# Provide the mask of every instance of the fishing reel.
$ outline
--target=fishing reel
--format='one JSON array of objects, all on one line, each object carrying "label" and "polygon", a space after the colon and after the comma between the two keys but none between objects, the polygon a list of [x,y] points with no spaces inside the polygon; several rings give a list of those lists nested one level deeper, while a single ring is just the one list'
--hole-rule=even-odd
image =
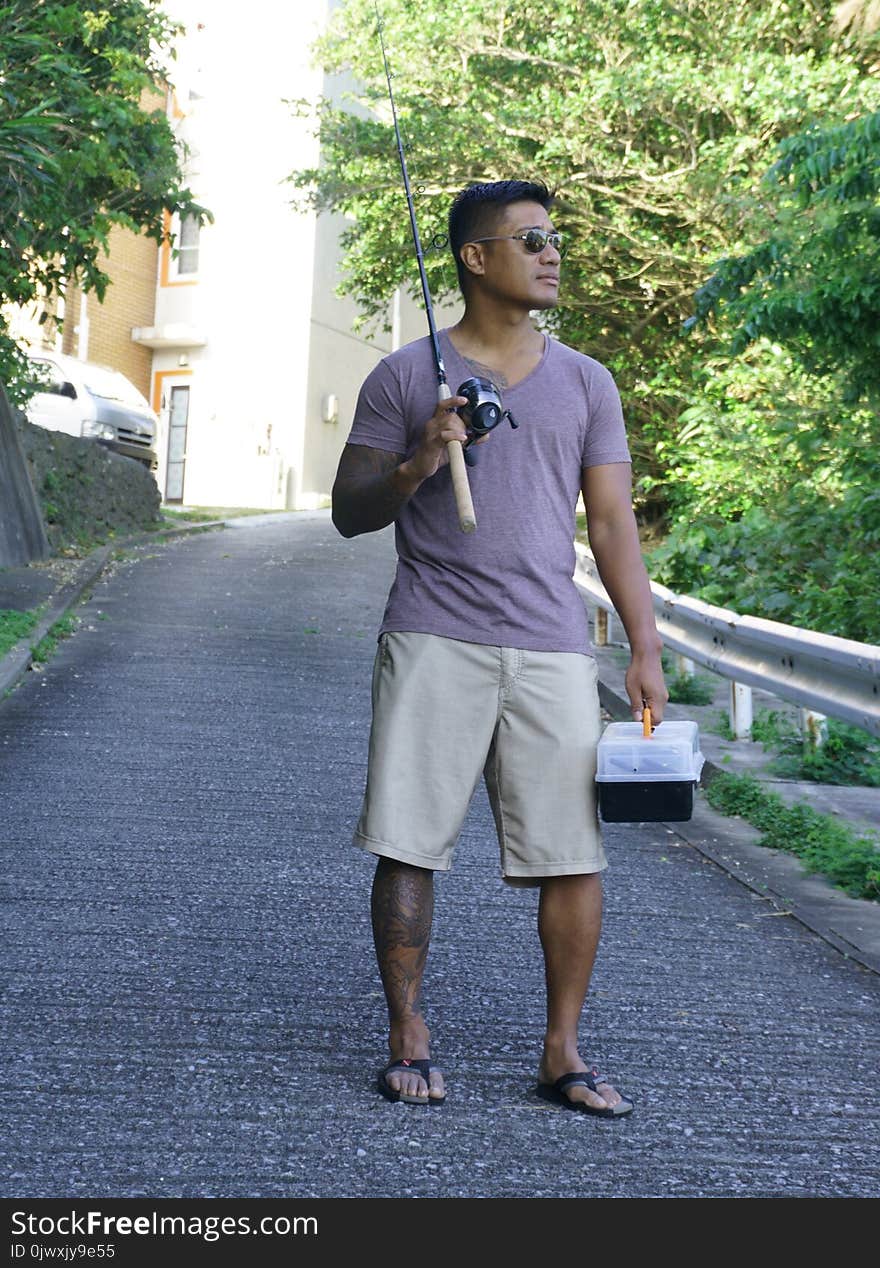
[{"label": "fishing reel", "polygon": [[471,466],[475,465],[477,455],[468,448],[478,439],[492,430],[506,418],[514,430],[519,426],[509,411],[503,408],[500,392],[491,381],[477,376],[467,380],[458,387],[457,395],[467,397],[467,405],[459,407],[458,412],[463,420],[468,432],[468,437],[463,447],[465,460]]}]

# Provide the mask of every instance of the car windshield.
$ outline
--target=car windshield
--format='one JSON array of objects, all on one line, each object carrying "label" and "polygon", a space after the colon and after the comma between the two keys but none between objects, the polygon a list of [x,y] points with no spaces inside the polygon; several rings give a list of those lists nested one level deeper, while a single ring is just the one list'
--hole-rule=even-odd
[{"label": "car windshield", "polygon": [[94,395],[149,410],[149,404],[136,388],[119,372],[92,365],[84,365],[81,372],[83,380],[86,386]]}]

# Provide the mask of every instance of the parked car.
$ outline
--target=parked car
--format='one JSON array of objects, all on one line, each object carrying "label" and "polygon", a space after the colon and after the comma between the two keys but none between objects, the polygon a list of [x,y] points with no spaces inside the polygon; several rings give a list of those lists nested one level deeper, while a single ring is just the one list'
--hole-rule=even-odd
[{"label": "parked car", "polygon": [[38,387],[26,408],[28,420],[34,424],[48,429],[93,439],[120,454],[137,460],[153,471],[158,465],[156,448],[159,420],[147,401],[132,383],[118,371],[53,352],[41,351],[30,354]]}]

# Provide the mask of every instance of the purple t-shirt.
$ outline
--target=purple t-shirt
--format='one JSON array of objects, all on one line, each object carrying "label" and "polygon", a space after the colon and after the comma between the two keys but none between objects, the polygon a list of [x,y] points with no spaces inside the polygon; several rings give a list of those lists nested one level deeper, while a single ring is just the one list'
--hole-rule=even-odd
[{"label": "purple t-shirt", "polygon": [[[459,527],[448,464],[424,482],[400,512],[396,521],[397,570],[380,630],[424,632],[466,641],[531,650],[590,653],[589,631],[584,603],[573,582],[575,511],[584,467],[630,461],[618,392],[610,372],[598,362],[545,335],[543,358],[527,377],[501,394],[519,427],[516,431],[503,421],[475,451],[477,463],[467,468],[477,527],[467,535]],[[430,340],[426,336],[386,356],[363,382],[348,442],[410,456],[417,446],[422,429],[437,407],[437,382]],[[476,372],[456,351],[446,331],[440,331],[441,346],[451,392]]]}]

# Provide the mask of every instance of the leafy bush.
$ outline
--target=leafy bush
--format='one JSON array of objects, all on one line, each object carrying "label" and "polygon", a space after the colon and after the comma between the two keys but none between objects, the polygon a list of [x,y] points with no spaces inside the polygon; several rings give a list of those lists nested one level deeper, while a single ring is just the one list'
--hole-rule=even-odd
[{"label": "leafy bush", "polygon": [[776,710],[761,710],[756,714],[752,728],[752,738],[779,753],[769,768],[775,773],[788,778],[841,785],[880,787],[880,744],[866,732],[835,719],[828,719],[827,738],[821,746],[812,746],[804,742],[801,732],[789,718]]},{"label": "leafy bush", "polygon": [[838,384],[805,374],[782,348],[762,342],[734,362],[720,358],[707,361],[695,386],[695,403],[682,413],[677,438],[662,449],[669,477],[670,530],[662,544],[647,555],[652,577],[674,590],[722,607],[860,641],[880,642],[880,609],[874,561],[880,545],[880,493],[875,457],[880,447],[880,411],[842,403]]},{"label": "leafy bush", "polygon": [[804,805],[788,806],[778,794],[767,791],[754,777],[732,775],[723,771],[713,779],[706,792],[708,803],[724,813],[743,817],[764,833],[760,845],[785,851],[798,857],[809,871],[822,873],[851,896],[880,901],[880,841],[867,835],[859,837],[849,825]]},{"label": "leafy bush", "polygon": [[707,361],[666,455],[671,511],[669,537],[651,559],[658,580],[721,606],[865,642],[880,642],[880,614],[874,562],[880,540],[880,495],[875,460],[880,442],[880,362],[877,355],[877,322],[880,309],[880,112],[875,108],[785,138],[764,181],[765,191],[743,223],[753,243],[746,253],[724,257],[695,297],[695,313],[686,327],[707,323],[727,342],[728,356]]},{"label": "leafy bush", "polygon": [[679,674],[667,680],[667,686],[669,694],[669,701],[676,704],[705,705],[712,703],[715,693],[715,683],[709,678],[702,675],[696,675]]},{"label": "leafy bush", "polygon": [[0,613],[0,656],[4,655],[22,639],[28,635],[37,623],[39,615],[37,611],[22,612],[15,610],[2,609]]}]

